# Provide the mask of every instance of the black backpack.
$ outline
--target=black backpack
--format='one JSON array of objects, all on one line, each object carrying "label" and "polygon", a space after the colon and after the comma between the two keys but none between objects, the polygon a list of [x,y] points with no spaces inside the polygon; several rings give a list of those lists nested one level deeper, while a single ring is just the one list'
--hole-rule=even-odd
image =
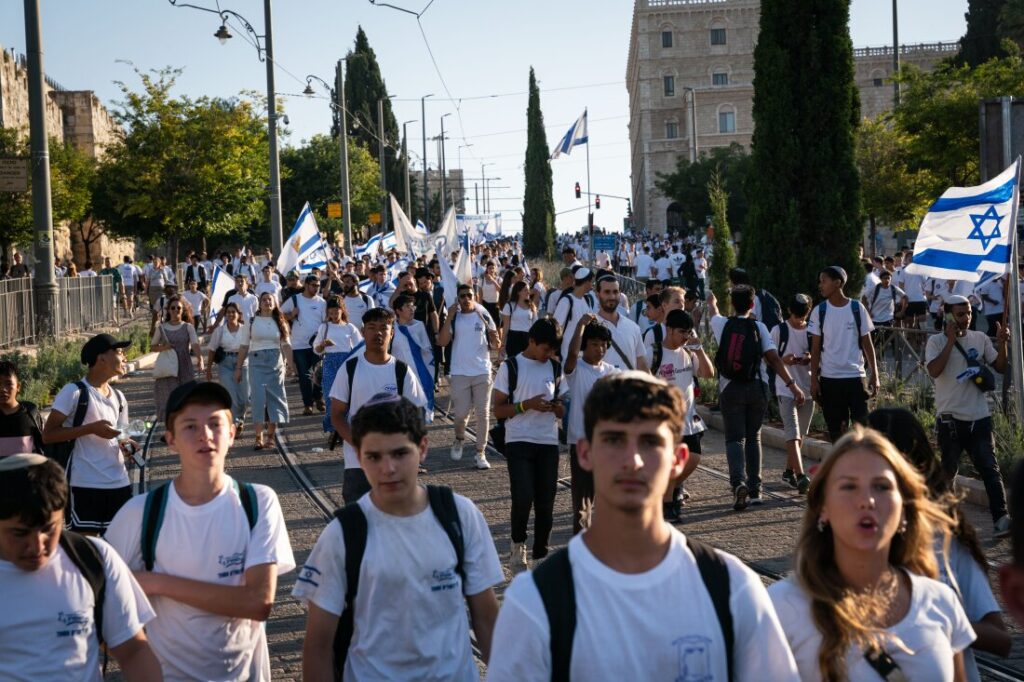
[{"label": "black backpack", "polygon": [[[570,680],[570,667],[576,623],[576,606],[574,582],[567,547],[556,551],[533,570],[532,576],[542,600],[549,624],[552,680],[558,682]],[[730,597],[730,578],[724,558],[713,548],[690,537],[686,537],[687,545],[694,556],[706,590],[710,596],[722,631],[726,653],[729,682],[734,679],[734,643],[733,620],[729,605]]]},{"label": "black backpack", "polygon": [[783,321],[781,306],[779,302],[771,293],[764,289],[759,289],[756,294],[761,304],[761,321],[768,330],[772,329]]},{"label": "black backpack", "polygon": [[[396,358],[395,370],[397,393],[399,397],[403,396],[404,390],[404,383],[408,369],[407,364]],[[357,356],[348,360],[345,364],[349,385],[349,395],[351,401],[355,372],[360,358]]]},{"label": "black backpack", "polygon": [[[43,449],[46,456],[53,460],[64,469],[70,479],[71,458],[77,438],[66,441],[45,445]],[[74,382],[78,389],[78,399],[72,421],[72,428],[81,426],[83,424],[90,400],[88,387],[84,380]],[[119,416],[126,409],[123,395],[116,388],[110,387],[111,391],[116,395],[119,407]]]},{"label": "black backpack", "polygon": [[757,322],[749,317],[730,317],[726,322],[722,332],[715,358],[715,366],[721,376],[732,381],[748,382],[758,379],[762,357],[761,335]]},{"label": "black backpack", "polygon": [[[507,404],[515,402],[513,397],[518,383],[518,365],[516,359],[517,355],[506,359],[504,364],[506,365],[508,374],[508,383]],[[492,447],[500,453],[505,455],[505,425],[506,419],[499,419],[490,430],[489,434]],[[550,363],[553,371],[555,388],[554,395],[557,400],[562,373],[562,365],[558,360],[551,358]]]},{"label": "black backpack", "polygon": [[663,360],[663,336],[664,332],[661,322],[648,329],[645,333],[651,333],[654,337],[654,341],[652,345],[653,356],[652,357],[652,364],[650,368],[651,374],[656,374]]},{"label": "black backpack", "polygon": [[94,596],[94,628],[99,644],[103,644],[102,628],[106,578],[104,561],[102,556],[93,542],[84,536],[68,530],[62,530],[59,541],[60,546],[73,564],[77,567],[92,589]]},{"label": "black backpack", "polygon": [[[828,301],[826,300],[820,303],[817,308],[818,314],[818,318],[819,336],[821,340],[821,351],[824,352],[824,323],[828,307]],[[862,335],[861,306],[859,302],[850,298],[850,307],[856,324],[858,345]]]},{"label": "black backpack", "polygon": [[[568,300],[568,310],[565,321],[564,323],[560,323],[562,327],[563,334],[566,333],[567,326],[572,319],[574,304],[574,297],[572,294],[573,287],[570,287],[563,290],[562,295],[559,300],[559,305],[562,300]],[[595,307],[595,300],[591,293],[586,293],[583,298],[592,309]]]},{"label": "black backpack", "polygon": [[[344,540],[346,587],[344,606],[334,638],[334,678],[339,681],[343,679],[345,663],[354,632],[354,604],[358,591],[360,570],[367,543],[368,527],[365,515],[357,502],[353,502],[335,511],[334,515],[341,525]],[[464,563],[465,549],[462,527],[453,493],[450,487],[427,485],[427,491],[430,508],[447,535],[455,551],[456,557],[455,569],[462,580],[464,589],[466,580]]]},{"label": "black backpack", "polygon": [[[141,533],[141,551],[143,563],[147,571],[152,571],[155,561],[156,547],[165,514],[168,496],[168,487],[172,482],[168,481],[151,490],[147,495],[144,505]],[[235,489],[246,515],[251,532],[258,520],[258,507],[257,496],[251,483],[240,483],[232,478]]]}]

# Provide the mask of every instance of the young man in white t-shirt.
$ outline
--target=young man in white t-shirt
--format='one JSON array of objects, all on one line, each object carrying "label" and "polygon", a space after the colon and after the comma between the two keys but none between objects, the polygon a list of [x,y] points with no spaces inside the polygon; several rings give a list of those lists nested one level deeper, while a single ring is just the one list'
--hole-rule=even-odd
[{"label": "young man in white t-shirt", "polygon": [[[771,338],[783,363],[788,367],[791,377],[806,395],[810,390],[810,345],[807,327],[807,319],[811,309],[812,300],[807,294],[796,294],[788,304],[788,319],[771,330]],[[775,389],[786,442],[787,462],[781,478],[803,495],[807,493],[811,480],[806,474],[803,467],[801,448],[803,438],[808,432],[815,408],[814,400],[807,400],[799,407],[789,394],[781,377],[775,376]]]},{"label": "young man in white t-shirt", "polygon": [[[583,315],[596,313],[597,309],[596,299],[591,292],[593,285],[593,274],[587,267],[579,267],[574,270],[573,275],[574,286],[572,291],[561,296],[554,310],[554,318],[562,330],[570,330],[574,329]],[[571,336],[563,337],[560,352],[561,357],[564,361],[568,354]]]},{"label": "young man in white t-shirt", "polygon": [[312,348],[312,341],[321,325],[326,319],[326,302],[319,294],[319,278],[312,273],[304,278],[304,287],[302,293],[287,300],[280,307],[281,312],[291,324],[291,342],[293,358],[298,376],[301,395],[304,407],[303,415],[313,415],[314,405],[321,413],[326,410],[320,386],[312,384],[309,372],[317,361],[317,357]]},{"label": "young man in white t-shirt", "polygon": [[242,483],[225,474],[225,459],[237,431],[232,417],[230,393],[218,383],[189,381],[175,389],[167,399],[167,446],[180,457],[180,475],[126,504],[111,523],[106,538],[134,572],[158,616],[146,629],[166,680],[214,680],[245,679],[263,682],[271,679],[265,625],[273,606],[278,575],[296,567],[277,494],[268,486]]},{"label": "young man in white t-shirt", "polygon": [[581,318],[571,336],[570,351],[563,369],[572,399],[570,403],[567,430],[567,440],[570,446],[571,491],[573,507],[573,533],[578,533],[587,525],[593,502],[593,476],[579,467],[577,455],[577,441],[584,437],[583,426],[583,406],[587,396],[597,380],[620,370],[604,360],[612,339],[611,330],[599,322],[596,316],[588,313]]},{"label": "young man in white t-shirt", "polygon": [[[120,437],[129,424],[127,404],[123,394],[110,384],[111,380],[125,373],[124,349],[130,345],[130,341],[119,341],[109,334],[99,334],[89,339],[81,349],[80,359],[89,369],[81,381],[65,384],[54,400],[52,409],[43,428],[42,441],[48,445],[73,442],[67,466],[71,485],[70,512],[70,528],[77,532],[101,535],[121,506],[131,498],[132,492],[124,458],[124,447],[140,447],[133,441],[121,441]],[[75,419],[81,410],[82,418]]]},{"label": "young man in white t-shirt", "polygon": [[[405,398],[383,393],[362,406],[351,423],[351,435],[372,490],[337,514],[321,534],[295,584],[293,595],[309,607],[303,649],[303,679],[326,682],[336,679],[433,680],[478,681],[479,675],[470,644],[470,625],[485,664],[488,659],[498,606],[493,587],[505,580],[485,518],[471,501],[444,488],[426,488],[417,481],[417,468],[426,458],[428,448],[427,431],[420,409]],[[349,596],[347,561],[363,547],[354,599]],[[343,616],[351,617],[349,630],[340,622]],[[454,538],[446,531],[449,526],[459,529]],[[359,520],[365,530],[355,538]]]},{"label": "young man in white t-shirt", "polygon": [[[767,593],[757,575],[736,558],[689,539],[662,519],[662,496],[671,479],[680,476],[688,453],[681,439],[687,406],[678,390],[643,372],[614,374],[595,383],[584,408],[585,437],[579,444],[580,465],[594,475],[595,511],[589,528],[531,572],[515,578],[506,592],[494,635],[495,646],[488,667],[488,682],[560,679],[589,680],[763,680],[794,682],[798,679],[796,666]],[[732,659],[717,615],[716,601],[731,613]],[[701,577],[706,566],[720,576],[729,589],[711,588]],[[549,618],[546,605],[556,617]]]},{"label": "young man in white t-shirt", "polygon": [[879,283],[866,290],[861,302],[867,307],[872,323],[877,327],[892,327],[896,318],[902,319],[907,305],[907,298],[904,291],[892,283],[892,274],[884,268],[878,276]]},{"label": "young man in white t-shirt", "polygon": [[471,410],[475,410],[477,435],[475,467],[486,470],[490,468],[485,453],[490,424],[491,365],[489,348],[498,345],[498,332],[495,322],[483,306],[475,302],[473,290],[468,284],[460,284],[457,289],[458,302],[450,307],[437,338],[438,345],[444,347],[451,344],[451,362],[449,374],[451,402],[455,431],[455,438],[450,453],[451,460],[458,460],[462,457],[466,428]]},{"label": "young man in white t-shirt", "polygon": [[[107,544],[63,531],[64,517],[70,490],[58,464],[39,454],[14,454],[0,460],[0,590],[5,604],[0,611],[0,680],[79,680],[91,682],[101,681],[101,643],[115,657],[126,681],[161,680],[160,666],[149,645],[143,627],[154,618],[153,610],[128,567]],[[104,583],[102,596],[95,593],[88,576],[99,577],[101,570]]]},{"label": "young man in white t-shirt", "polygon": [[620,370],[637,369],[645,371],[649,368],[645,356],[645,348],[640,327],[620,311],[620,290],[617,278],[609,272],[598,277],[596,287],[598,302],[597,321],[611,331],[611,337],[607,361]]},{"label": "young man in white t-shirt", "polygon": [[835,442],[854,422],[864,425],[867,421],[867,399],[878,391],[879,378],[871,336],[874,326],[863,305],[846,297],[843,291],[847,278],[845,270],[838,266],[830,266],[819,272],[819,291],[824,301],[812,310],[808,324],[811,346],[811,394],[820,402],[831,442]]},{"label": "young man in white t-shirt", "polygon": [[257,298],[266,292],[271,292],[279,301],[282,288],[279,278],[275,276],[273,265],[269,263],[264,265],[261,271],[262,275],[262,280],[255,286],[255,294]]},{"label": "young man in white t-shirt", "polygon": [[[561,364],[554,359],[561,344],[561,331],[556,320],[546,317],[534,323],[528,333],[527,350],[501,364],[495,378],[493,388],[493,410],[496,418],[505,419],[505,453],[510,482],[511,504],[510,534],[512,543],[509,561],[510,572],[516,573],[529,568],[526,550],[527,531],[531,507],[535,511],[533,559],[546,557],[553,523],[553,513],[559,466],[558,423],[566,415],[562,398],[568,390],[562,374]],[[509,364],[515,364],[516,376],[514,390],[511,389]]]},{"label": "young man in white t-shirt", "polygon": [[193,324],[196,328],[197,333],[205,331],[209,317],[209,299],[205,293],[200,290],[198,280],[194,279],[188,281],[188,289],[181,295],[190,306],[193,317]]},{"label": "young man in white t-shirt", "polygon": [[[426,397],[414,370],[392,356],[389,351],[394,331],[395,315],[386,308],[371,308],[363,317],[361,329],[365,344],[363,353],[348,360],[338,371],[330,391],[331,405],[331,422],[344,443],[343,449],[345,465],[342,494],[346,503],[354,502],[370,490],[369,482],[361,467],[352,439],[349,415],[353,415],[374,396],[382,392],[403,396],[419,407],[426,406]],[[352,375],[351,385],[349,378],[350,362]]]}]

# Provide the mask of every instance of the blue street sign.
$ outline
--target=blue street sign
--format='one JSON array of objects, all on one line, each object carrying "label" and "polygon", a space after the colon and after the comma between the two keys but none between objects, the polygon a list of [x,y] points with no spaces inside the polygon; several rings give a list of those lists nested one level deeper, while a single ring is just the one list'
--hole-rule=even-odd
[{"label": "blue street sign", "polygon": [[603,251],[610,252],[614,251],[616,242],[616,237],[613,235],[595,235],[593,239],[594,241],[594,249],[598,251]]}]

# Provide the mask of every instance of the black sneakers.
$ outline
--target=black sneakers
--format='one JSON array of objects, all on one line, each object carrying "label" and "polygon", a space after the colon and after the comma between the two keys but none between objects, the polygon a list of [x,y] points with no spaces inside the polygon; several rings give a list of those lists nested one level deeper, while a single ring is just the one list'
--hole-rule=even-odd
[{"label": "black sneakers", "polygon": [[734,490],[734,504],[733,509],[736,511],[740,511],[746,509],[748,505],[748,489],[746,485],[741,482]]},{"label": "black sneakers", "polygon": [[787,483],[794,489],[798,488],[798,479],[796,475],[792,469],[785,469],[782,475],[782,479]]}]

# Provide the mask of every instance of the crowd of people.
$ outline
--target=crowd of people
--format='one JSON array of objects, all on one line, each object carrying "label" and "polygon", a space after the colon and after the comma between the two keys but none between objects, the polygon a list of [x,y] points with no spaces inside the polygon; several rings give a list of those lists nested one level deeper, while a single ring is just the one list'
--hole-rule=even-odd
[{"label": "crowd of people", "polygon": [[[590,261],[585,237],[564,237],[558,245],[563,265],[552,288],[511,239],[471,246],[472,279],[446,290],[441,261],[395,253],[337,258],[307,272],[276,273],[270,253],[261,261],[242,249],[219,257],[235,288],[211,302],[212,266],[201,253],[190,255],[179,294],[176,273],[159,258],[120,281],[147,298],[153,315],[154,395],[167,446],[181,459],[176,478],[133,498],[126,466],[139,444],[127,436],[128,406],[117,386],[127,342],[99,333],[81,348],[85,377],[62,388],[45,422],[37,406],[18,401],[18,366],[0,362],[0,586],[17,601],[0,620],[0,677],[98,679],[102,642],[130,679],[271,679],[264,623],[273,607],[278,576],[297,568],[276,491],[229,476],[225,457],[251,423],[253,449],[272,446],[276,430],[290,422],[288,394],[297,384],[305,416],[321,415],[326,447],[342,449],[344,502],[297,573],[293,594],[308,608],[302,668],[305,679],[479,679],[476,654],[493,680],[587,679],[978,680],[974,650],[1006,656],[1012,643],[987,576],[987,559],[953,489],[960,458],[966,451],[986,485],[995,537],[1013,536],[1016,561],[1001,572],[1004,603],[1014,617],[1024,617],[1024,527],[1014,525],[1009,505],[1024,506],[1024,473],[1016,477],[1009,504],[994,453],[987,380],[1005,368],[1010,330],[992,309],[993,288],[944,283],[923,295],[927,283],[900,269],[908,255],[865,264],[869,284],[850,298],[843,267],[822,267],[816,292],[793,292],[783,306],[739,267],[729,273],[729,315],[705,283],[712,254],[699,241],[636,235]],[[701,379],[716,378],[733,511],[748,513],[766,500],[760,435],[770,400],[777,403],[786,440],[786,469],[776,474],[807,501],[790,576],[767,589],[744,562],[680,532],[707,425],[696,408]],[[446,456],[458,462],[472,444],[474,469],[490,469],[488,454],[501,453],[509,475],[508,552],[502,556],[476,503],[444,487],[423,485],[436,393],[447,386],[455,438]],[[925,327],[931,295],[938,297],[939,327],[924,343],[925,370],[934,379],[938,452],[912,412],[868,407],[882,373],[871,337],[878,326]],[[569,451],[574,536],[566,548],[550,550],[560,457]],[[801,449],[819,405],[833,449],[812,476]],[[622,286],[634,276],[645,295],[628,301]],[[511,575],[501,608],[494,592]],[[40,660],[40,642],[54,655]]]}]

